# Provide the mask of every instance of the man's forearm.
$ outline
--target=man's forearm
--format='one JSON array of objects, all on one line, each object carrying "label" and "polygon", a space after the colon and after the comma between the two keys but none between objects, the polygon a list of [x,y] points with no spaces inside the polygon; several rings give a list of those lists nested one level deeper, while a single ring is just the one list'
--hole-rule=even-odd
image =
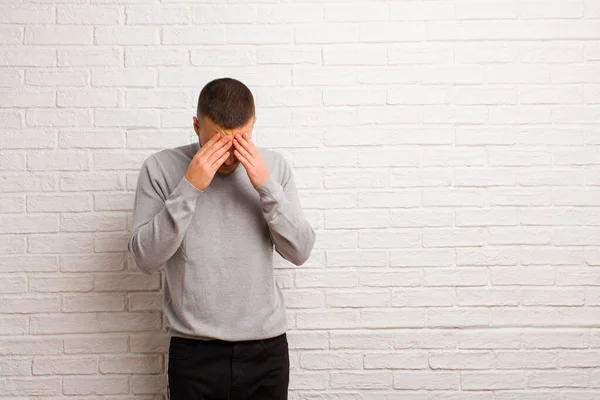
[{"label": "man's forearm", "polygon": [[[151,219],[133,229],[128,243],[128,247],[139,269],[148,274],[158,271],[161,267],[178,249],[181,243],[194,214],[197,197],[201,192],[190,184],[184,177],[174,191],[169,195],[160,211],[153,216],[149,215],[134,215],[134,221]],[[145,213],[143,207],[136,207],[134,213]],[[143,192],[138,195],[143,197]]]},{"label": "man's forearm", "polygon": [[288,190],[294,192],[286,195],[286,191],[271,175],[265,183],[257,188],[260,195],[260,201],[265,219],[269,226],[272,240],[278,253],[287,260],[296,265],[302,265],[309,257],[315,242],[315,233],[312,227],[304,215],[296,196],[294,184]]}]

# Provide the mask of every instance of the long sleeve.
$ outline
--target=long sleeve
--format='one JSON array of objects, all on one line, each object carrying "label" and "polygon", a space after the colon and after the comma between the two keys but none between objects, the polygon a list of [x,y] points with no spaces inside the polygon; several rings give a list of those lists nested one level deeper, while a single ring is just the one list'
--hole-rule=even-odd
[{"label": "long sleeve", "polygon": [[306,218],[301,206],[291,168],[283,161],[286,171],[283,186],[270,174],[266,182],[256,188],[260,196],[260,201],[265,219],[268,224],[272,240],[276,250],[282,257],[298,266],[304,264],[309,257],[315,242],[315,232]]},{"label": "long sleeve", "polygon": [[128,243],[128,250],[133,256],[138,268],[146,274],[150,274],[159,270],[167,260],[171,258],[177,250],[181,243],[195,211],[196,200],[203,192],[192,185],[184,176],[172,192],[167,195],[160,163],[151,155],[144,163],[139,174],[134,202],[133,217],[133,227]]}]

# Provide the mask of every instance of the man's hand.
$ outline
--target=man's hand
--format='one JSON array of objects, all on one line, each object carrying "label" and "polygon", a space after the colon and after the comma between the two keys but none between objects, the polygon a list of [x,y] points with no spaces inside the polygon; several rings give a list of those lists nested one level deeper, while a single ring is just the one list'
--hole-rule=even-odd
[{"label": "man's hand", "polygon": [[256,188],[262,185],[269,177],[270,173],[260,153],[252,141],[247,138],[247,133],[242,134],[244,135],[236,134],[233,141],[235,149],[234,153],[245,168],[252,184]]},{"label": "man's hand", "polygon": [[232,144],[230,136],[223,136],[218,133],[213,136],[210,140],[205,143],[194,156],[187,170],[185,177],[190,183],[198,189],[203,191],[209,186],[216,172],[229,155],[228,150]]}]

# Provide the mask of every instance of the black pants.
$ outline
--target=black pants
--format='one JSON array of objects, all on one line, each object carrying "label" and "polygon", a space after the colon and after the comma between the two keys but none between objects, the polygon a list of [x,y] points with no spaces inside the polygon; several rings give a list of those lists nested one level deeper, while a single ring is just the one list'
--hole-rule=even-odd
[{"label": "black pants", "polygon": [[262,340],[230,342],[219,340],[204,341],[172,336],[169,346],[168,367],[168,388],[169,400],[287,400],[289,380],[289,352],[286,332],[279,336]]}]

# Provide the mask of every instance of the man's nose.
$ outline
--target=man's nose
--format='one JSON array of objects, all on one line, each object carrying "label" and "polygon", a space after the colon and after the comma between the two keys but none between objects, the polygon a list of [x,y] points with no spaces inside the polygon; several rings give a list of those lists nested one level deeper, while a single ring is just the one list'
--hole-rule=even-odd
[{"label": "man's nose", "polygon": [[235,155],[234,154],[234,150],[232,146],[228,151],[229,155],[225,161],[224,160],[224,165],[229,166],[235,163],[236,159]]}]

